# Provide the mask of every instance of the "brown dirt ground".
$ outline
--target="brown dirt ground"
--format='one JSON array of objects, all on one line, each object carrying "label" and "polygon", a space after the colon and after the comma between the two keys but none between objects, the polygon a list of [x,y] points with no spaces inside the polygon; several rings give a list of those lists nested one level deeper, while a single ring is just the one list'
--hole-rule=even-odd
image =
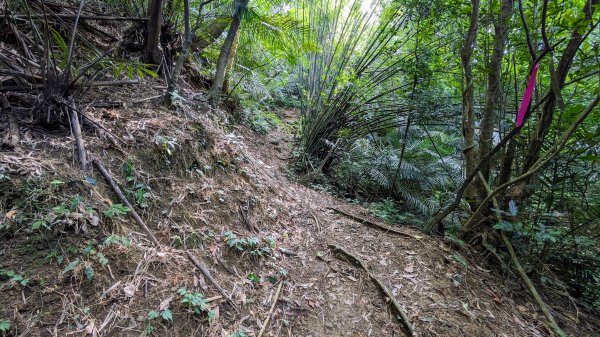
[{"label": "brown dirt ground", "polygon": [[[128,102],[123,109],[84,108],[88,115],[105,129],[85,130],[86,148],[105,163],[122,187],[130,186],[121,167],[129,160],[135,168],[135,180],[151,187],[148,207],[138,210],[164,247],[157,250],[128,216],[96,220],[81,207],[52,221],[51,229],[30,231],[32,221],[79,194],[84,205],[100,212],[119,200],[97,171],[80,172],[75,162],[72,140],[66,128],[50,132],[36,128],[22,116],[20,148],[0,153],[0,166],[11,179],[0,181],[0,222],[9,228],[0,231],[0,269],[15,271],[30,279],[25,287],[0,276],[0,319],[9,319],[13,326],[8,336],[143,336],[149,310],[171,309],[174,321],[154,320],[155,336],[228,336],[241,329],[248,336],[258,336],[273,302],[278,281],[284,283],[264,336],[403,336],[408,335],[387,300],[363,270],[332,254],[327,245],[338,245],[366,262],[371,273],[383,281],[406,311],[419,336],[550,336],[546,322],[530,297],[511,272],[464,251],[458,251],[439,238],[427,236],[409,227],[397,227],[411,236],[403,236],[376,230],[329,210],[329,206],[370,219],[369,210],[293,181],[288,173],[293,137],[284,125],[264,135],[258,135],[245,126],[233,125],[222,111],[209,109],[203,95],[186,90],[184,106],[169,110],[159,107],[156,100],[138,101],[158,94],[164,89],[154,82],[131,89],[96,89],[85,97]],[[541,288],[542,293],[558,294],[547,299],[561,325],[573,336],[593,336],[600,331],[596,318],[577,307],[562,292]],[[228,248],[223,234],[231,230],[239,237],[273,238],[277,245],[270,256],[260,257]],[[176,290],[184,286],[211,299],[207,307],[217,310],[218,316],[209,324],[206,314],[196,315],[182,304]],[[230,294],[240,312],[236,312],[188,260],[182,247],[187,247],[206,265],[219,284]],[[97,245],[113,234],[128,236],[132,247]],[[81,253],[84,246],[92,244],[110,260],[104,268],[92,256]],[[177,138],[170,157],[159,140],[159,136]],[[292,123],[296,112],[282,109],[277,112],[286,123]],[[62,265],[47,257],[52,250],[66,257]],[[82,261],[74,270],[64,273],[66,264],[78,258]],[[92,266],[95,272],[91,282],[84,275],[84,265]],[[98,181],[95,185],[81,182],[86,175]],[[81,108],[92,102],[81,99]],[[250,273],[261,279],[249,281]],[[66,184],[50,183],[58,178]]]}]

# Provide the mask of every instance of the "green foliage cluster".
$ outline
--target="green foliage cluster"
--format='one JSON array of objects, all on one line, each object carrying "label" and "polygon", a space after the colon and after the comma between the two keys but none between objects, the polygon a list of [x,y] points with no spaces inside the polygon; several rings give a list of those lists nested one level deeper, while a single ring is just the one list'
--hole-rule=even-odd
[{"label": "green foliage cluster", "polygon": [[223,235],[228,247],[233,250],[243,254],[248,253],[253,257],[259,258],[269,256],[271,255],[276,247],[276,241],[272,236],[268,236],[262,239],[254,236],[248,237],[240,237],[231,231],[226,231]]}]

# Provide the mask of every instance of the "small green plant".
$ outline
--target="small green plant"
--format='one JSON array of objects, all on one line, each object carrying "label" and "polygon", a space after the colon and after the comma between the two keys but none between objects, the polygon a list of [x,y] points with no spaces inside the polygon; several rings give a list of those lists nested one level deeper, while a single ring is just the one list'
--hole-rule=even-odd
[{"label": "small green plant", "polygon": [[[87,216],[95,215],[95,211],[91,208],[85,208],[80,207],[84,201],[79,195],[76,195],[70,199],[69,202],[63,205],[59,205],[51,208],[50,212],[40,218],[34,220],[31,225],[31,230],[35,231],[43,228],[46,229],[50,229],[52,223],[54,223],[56,219],[60,218],[79,217],[82,213]],[[65,183],[61,180],[56,179],[49,183],[52,185],[58,185]]]},{"label": "small green plant", "polygon": [[7,172],[5,167],[0,167],[0,182],[7,181],[9,181],[11,179],[10,176]]},{"label": "small green plant", "polygon": [[121,215],[125,215],[129,213],[130,209],[122,204],[114,204],[102,213],[108,218],[112,219],[117,216]]},{"label": "small green plant", "polygon": [[132,245],[128,237],[125,236],[111,235],[105,239],[102,245],[103,247],[107,247],[111,245],[119,245],[128,248]]},{"label": "small green plant", "polygon": [[198,315],[203,312],[207,311],[207,304],[205,296],[201,293],[197,292],[189,292],[185,287],[181,287],[177,292],[180,297],[181,295],[181,303],[192,309],[194,313]]},{"label": "small green plant", "polygon": [[11,325],[10,321],[5,319],[0,319],[0,331],[4,337],[9,331],[10,331]]},{"label": "small green plant", "polygon": [[27,286],[29,279],[26,278],[22,275],[15,272],[11,270],[8,270],[0,269],[0,277],[4,277],[8,278],[9,284],[10,282],[12,287],[16,284],[23,286]]},{"label": "small green plant", "polygon": [[[82,271],[87,280],[92,281],[95,275],[94,263],[100,264],[100,268],[106,267],[110,261],[101,251],[111,245],[115,245],[122,246],[126,248],[130,247],[130,243],[128,237],[111,235],[101,244],[97,244],[93,241],[85,246],[81,251],[74,247],[69,247],[68,252],[72,254],[80,254],[66,266],[62,272],[64,274],[71,272],[77,274]],[[51,251],[45,258],[51,262],[54,257],[59,265],[66,259],[62,254],[59,254],[55,251]]]},{"label": "small green plant", "polygon": [[143,183],[137,182],[135,174],[135,169],[131,161],[129,159],[123,166],[123,171],[126,176],[127,182],[131,183],[131,188],[127,189],[128,194],[132,195],[137,204],[141,207],[144,208],[148,207],[148,199],[150,196],[150,187]]},{"label": "small green plant", "polygon": [[195,314],[200,315],[206,313],[210,325],[216,318],[218,313],[217,309],[213,309],[209,310],[207,301],[204,294],[197,292],[193,292],[189,291],[184,287],[178,289],[177,293],[181,299],[181,303],[183,304]]},{"label": "small green plant", "polygon": [[388,223],[400,223],[406,219],[396,205],[396,203],[391,199],[385,199],[378,202],[373,202],[369,204],[372,214]]},{"label": "small green plant", "polygon": [[147,336],[152,335],[155,330],[155,328],[153,324],[152,323],[159,317],[161,317],[164,321],[168,322],[172,322],[173,320],[172,312],[167,308],[165,309],[160,311],[160,314],[158,311],[152,310],[148,312],[147,317],[147,324],[144,331]]},{"label": "small green plant", "polygon": [[259,238],[254,236],[250,237],[239,237],[234,233],[230,231],[226,231],[224,234],[225,240],[229,248],[243,253],[249,252],[251,256],[255,257],[259,257],[268,256],[272,254],[273,250],[276,246],[275,240],[271,235],[262,240]]},{"label": "small green plant", "polygon": [[167,163],[170,164],[170,159],[177,145],[178,145],[177,140],[175,137],[164,136],[160,135],[156,135],[154,141],[156,145],[157,145],[164,151]]}]

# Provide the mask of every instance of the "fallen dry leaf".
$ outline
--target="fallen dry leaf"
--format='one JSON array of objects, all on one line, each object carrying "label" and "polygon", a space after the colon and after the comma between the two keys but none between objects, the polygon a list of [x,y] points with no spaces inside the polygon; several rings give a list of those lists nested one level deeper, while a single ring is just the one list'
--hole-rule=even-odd
[{"label": "fallen dry leaf", "polygon": [[5,215],[8,220],[13,220],[16,216],[17,212],[16,210],[12,210],[8,212],[7,211],[6,215]]}]

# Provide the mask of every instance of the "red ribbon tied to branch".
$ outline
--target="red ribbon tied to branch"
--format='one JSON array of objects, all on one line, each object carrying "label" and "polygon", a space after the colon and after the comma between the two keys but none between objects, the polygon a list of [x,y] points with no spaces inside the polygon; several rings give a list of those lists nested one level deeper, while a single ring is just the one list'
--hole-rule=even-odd
[{"label": "red ribbon tied to branch", "polygon": [[523,125],[525,116],[532,98],[533,91],[536,83],[536,77],[539,66],[539,62],[534,65],[534,66],[531,72],[525,92],[516,118],[515,126],[520,127]]}]

